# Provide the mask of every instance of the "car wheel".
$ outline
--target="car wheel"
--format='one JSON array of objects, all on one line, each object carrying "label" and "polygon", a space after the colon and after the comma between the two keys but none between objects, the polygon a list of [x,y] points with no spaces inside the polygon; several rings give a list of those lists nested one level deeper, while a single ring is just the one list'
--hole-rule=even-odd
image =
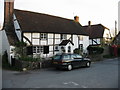
[{"label": "car wheel", "polygon": [[87,62],[86,65],[86,67],[90,67],[90,62]]},{"label": "car wheel", "polygon": [[68,69],[69,71],[72,70],[72,65],[68,65]]}]

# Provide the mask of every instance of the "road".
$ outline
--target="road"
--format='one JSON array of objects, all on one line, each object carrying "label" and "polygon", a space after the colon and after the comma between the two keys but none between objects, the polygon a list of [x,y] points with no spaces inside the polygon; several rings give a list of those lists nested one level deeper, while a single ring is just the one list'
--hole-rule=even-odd
[{"label": "road", "polygon": [[118,58],[114,58],[116,59],[110,59],[102,61],[92,63],[90,68],[83,68],[75,69],[71,71],[61,70],[57,70],[53,68],[42,69],[30,71],[25,72],[21,72],[13,71],[3,70],[3,88],[118,88]]}]

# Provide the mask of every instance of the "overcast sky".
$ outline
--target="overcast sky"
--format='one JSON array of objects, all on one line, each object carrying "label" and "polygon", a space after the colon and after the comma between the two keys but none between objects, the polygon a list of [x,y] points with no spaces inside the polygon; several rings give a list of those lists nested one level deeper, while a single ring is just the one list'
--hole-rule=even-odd
[{"label": "overcast sky", "polygon": [[[118,1],[120,1],[120,0],[15,0],[15,6],[14,4],[15,9],[27,10],[37,12],[44,13],[57,16],[67,18],[72,20],[75,15],[79,16],[80,22],[83,25],[87,25],[89,20],[90,22],[91,20],[92,24],[98,24],[100,23],[109,28],[112,30],[114,30],[115,26],[115,20],[118,21]],[[5,0],[0,0],[0,23],[2,23],[3,19],[3,1]]]}]

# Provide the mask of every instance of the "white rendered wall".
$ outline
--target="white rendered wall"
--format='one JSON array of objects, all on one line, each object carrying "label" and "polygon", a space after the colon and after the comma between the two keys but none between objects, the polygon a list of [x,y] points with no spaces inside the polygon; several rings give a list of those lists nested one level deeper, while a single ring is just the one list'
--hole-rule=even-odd
[{"label": "white rendered wall", "polygon": [[120,31],[120,0],[118,3],[118,31]]},{"label": "white rendered wall", "polygon": [[87,48],[89,45],[89,36],[83,36],[83,42],[82,40],[83,46],[83,50],[87,50]]},{"label": "white rendered wall", "polygon": [[0,48],[0,53],[3,55],[6,50],[8,55],[8,60],[11,65],[10,51],[10,45],[7,38],[5,31],[6,30],[2,30],[1,32],[0,30],[0,41],[1,41],[0,45],[1,43]]},{"label": "white rendered wall", "polygon": [[2,32],[0,28],[0,89],[2,90]]},{"label": "white rendered wall", "polygon": [[77,48],[78,48],[78,36],[77,35],[73,35],[73,44],[74,42],[73,50]]},{"label": "white rendered wall", "polygon": [[0,60],[3,60],[1,59],[2,57],[2,31],[0,29]]},{"label": "white rendered wall", "polygon": [[16,34],[19,40],[21,41],[22,38],[21,35],[20,27],[15,15],[13,15],[14,19],[14,25]]}]

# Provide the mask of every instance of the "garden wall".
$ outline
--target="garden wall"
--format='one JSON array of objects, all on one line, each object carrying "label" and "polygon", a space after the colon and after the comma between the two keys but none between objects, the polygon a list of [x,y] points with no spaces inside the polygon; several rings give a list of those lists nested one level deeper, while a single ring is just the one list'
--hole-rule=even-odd
[{"label": "garden wall", "polygon": [[39,69],[52,67],[52,63],[51,60],[35,61],[34,62],[32,61],[33,62],[29,61],[15,60],[13,60],[13,67],[14,67],[19,70],[23,70],[25,68],[28,70]]}]

